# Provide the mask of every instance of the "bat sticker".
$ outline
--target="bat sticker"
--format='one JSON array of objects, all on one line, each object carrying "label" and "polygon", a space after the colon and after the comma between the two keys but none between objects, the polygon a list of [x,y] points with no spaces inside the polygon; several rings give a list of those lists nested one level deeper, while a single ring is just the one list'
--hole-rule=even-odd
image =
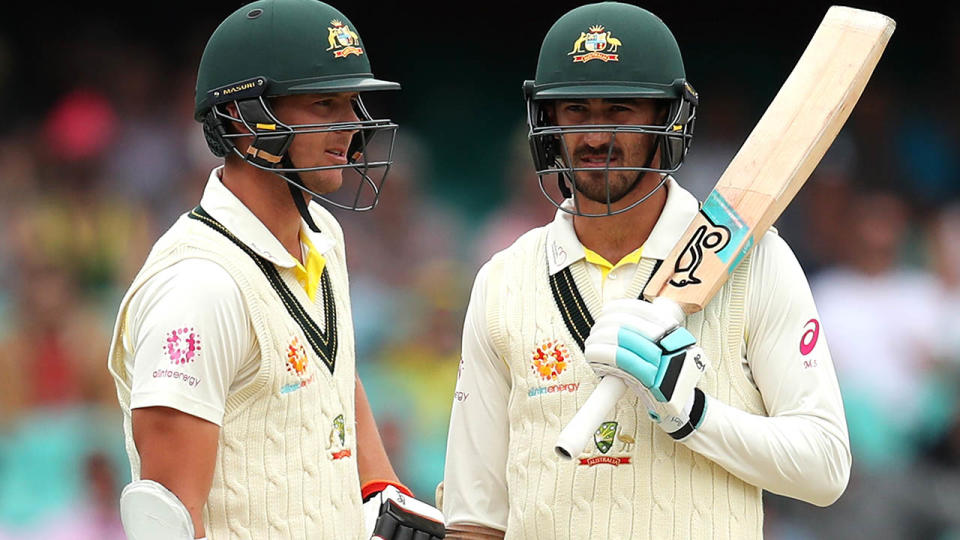
[{"label": "bat sticker", "polygon": [[683,252],[675,264],[674,275],[668,283],[676,287],[701,284],[701,279],[694,274],[704,260],[704,251],[712,252],[724,263],[728,265],[728,271],[732,271],[753,245],[753,238],[748,236],[749,229],[747,224],[722,195],[715,191],[708,196],[701,209],[701,213],[709,225],[701,225],[684,248]]},{"label": "bat sticker", "polygon": [[711,223],[715,228],[710,231],[706,225],[701,225],[684,248],[682,255],[678,258],[674,268],[674,275],[668,283],[676,287],[684,287],[688,285],[695,285],[701,283],[701,279],[695,276],[694,272],[699,268],[704,258],[703,254],[704,250],[719,252],[730,242],[730,231],[724,227]]}]

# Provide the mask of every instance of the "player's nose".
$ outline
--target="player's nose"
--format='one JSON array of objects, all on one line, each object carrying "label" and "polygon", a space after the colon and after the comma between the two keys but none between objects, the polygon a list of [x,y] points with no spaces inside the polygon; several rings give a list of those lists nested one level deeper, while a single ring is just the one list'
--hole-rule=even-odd
[{"label": "player's nose", "polygon": [[[348,102],[339,108],[339,113],[336,119],[336,123],[354,124],[359,123],[360,119],[352,103],[353,102]],[[338,132],[347,133],[352,135],[359,130],[359,126],[351,126],[347,129],[337,130]]]},{"label": "player's nose", "polygon": [[587,145],[594,148],[603,147],[611,143],[612,139],[612,133],[609,131],[590,131],[585,133],[583,141]]}]

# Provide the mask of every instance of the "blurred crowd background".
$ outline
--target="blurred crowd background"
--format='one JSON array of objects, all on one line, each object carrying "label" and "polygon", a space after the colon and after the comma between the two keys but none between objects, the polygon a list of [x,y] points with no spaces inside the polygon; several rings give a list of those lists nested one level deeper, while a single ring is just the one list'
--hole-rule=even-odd
[{"label": "blurred crowd background", "polygon": [[[204,42],[221,19],[244,2],[220,0],[202,3],[50,6],[21,15],[6,13],[0,25],[0,390],[0,539],[121,539],[116,498],[129,477],[115,392],[104,366],[119,299],[156,238],[182,213],[195,205],[215,160],[192,117],[194,76]],[[765,494],[767,536],[776,539],[851,538],[960,538],[960,181],[957,85],[960,74],[960,12],[947,4],[856,2],[893,16],[900,25],[867,91],[828,155],[778,225],[808,274],[842,386],[854,458],[850,487],[838,503],[827,510]],[[372,100],[370,108],[401,123],[396,159],[378,209],[365,214],[337,213],[345,229],[358,347],[358,366],[392,459],[405,483],[428,501],[442,475],[447,425],[459,355],[460,329],[474,274],[484,261],[528,229],[551,220],[553,207],[540,195],[526,146],[521,81],[534,73],[539,42],[551,23],[576,2],[486,2],[439,10],[408,3],[338,3],[359,29],[378,77],[402,82],[404,91]],[[668,22],[683,50],[689,78],[702,95],[693,148],[677,179],[701,198],[709,191],[793,66],[829,4],[653,2],[643,4]]]}]

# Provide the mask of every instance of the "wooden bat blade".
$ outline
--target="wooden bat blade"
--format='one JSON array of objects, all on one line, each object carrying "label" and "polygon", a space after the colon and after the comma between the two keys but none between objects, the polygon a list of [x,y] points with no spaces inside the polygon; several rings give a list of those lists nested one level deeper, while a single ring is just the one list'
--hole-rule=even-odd
[{"label": "wooden bat blade", "polygon": [[742,258],[777,219],[815,168],[845,122],[859,98],[895,28],[895,21],[881,14],[834,5],[830,9],[792,72],[703,205],[700,212],[644,290],[646,300],[662,295],[672,299],[687,313],[699,311],[712,299]]}]

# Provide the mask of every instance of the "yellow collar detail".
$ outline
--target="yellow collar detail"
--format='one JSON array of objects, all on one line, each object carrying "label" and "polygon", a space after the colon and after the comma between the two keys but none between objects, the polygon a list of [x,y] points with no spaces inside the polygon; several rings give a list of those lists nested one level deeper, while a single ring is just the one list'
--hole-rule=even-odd
[{"label": "yellow collar detail", "polygon": [[318,251],[305,233],[301,230],[299,235],[301,242],[305,249],[305,253],[306,267],[298,261],[295,267],[293,268],[294,274],[299,283],[303,286],[311,301],[315,301],[316,292],[326,263],[324,256]]},{"label": "yellow collar detail", "polygon": [[602,279],[605,280],[611,271],[621,266],[628,264],[638,264],[642,256],[643,246],[626,255],[614,265],[609,262],[599,254],[585,247],[583,248],[585,253],[585,260],[599,267],[602,275]]}]

